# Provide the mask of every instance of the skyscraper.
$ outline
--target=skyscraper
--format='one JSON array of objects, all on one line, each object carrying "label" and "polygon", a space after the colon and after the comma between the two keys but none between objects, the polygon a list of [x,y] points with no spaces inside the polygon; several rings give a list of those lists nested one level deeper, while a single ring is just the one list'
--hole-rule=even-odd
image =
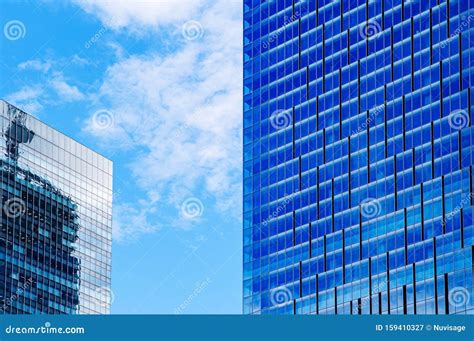
[{"label": "skyscraper", "polygon": [[474,70],[474,0],[354,0],[244,0],[244,114],[243,310],[247,314],[471,314],[474,310],[473,274],[473,191],[474,131],[472,125]]},{"label": "skyscraper", "polygon": [[0,105],[0,127],[2,134],[0,152],[1,215],[0,236],[0,314],[92,314],[109,313],[112,296],[111,287],[111,220],[112,198],[112,162],[15,107],[2,101]]}]

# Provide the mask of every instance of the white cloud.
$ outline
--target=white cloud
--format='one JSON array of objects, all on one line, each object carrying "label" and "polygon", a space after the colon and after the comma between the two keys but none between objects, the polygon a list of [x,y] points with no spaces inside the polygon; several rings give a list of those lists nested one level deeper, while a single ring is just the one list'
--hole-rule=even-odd
[{"label": "white cloud", "polygon": [[89,65],[91,64],[87,59],[83,58],[76,54],[72,56],[71,61],[72,64],[80,66]]},{"label": "white cloud", "polygon": [[44,62],[37,59],[33,60],[30,60],[23,62],[18,65],[19,70],[30,70],[39,71],[45,73],[49,71],[51,67],[51,63],[48,61],[44,61]]},{"label": "white cloud", "polygon": [[132,242],[141,235],[158,231],[160,226],[150,223],[149,216],[156,213],[156,209],[148,203],[142,202],[140,201],[137,205],[123,204],[114,205],[114,215],[112,232],[113,240],[122,243]]},{"label": "white cloud", "polygon": [[80,6],[87,12],[96,16],[106,25],[114,29],[123,29],[132,30],[138,33],[138,29],[145,27],[155,28],[189,18],[196,14],[197,10],[206,2],[202,0],[156,0],[152,1],[148,0],[138,0],[134,1],[126,0],[73,0],[73,2]]},{"label": "white cloud", "polygon": [[[85,6],[87,10],[100,7],[98,16],[105,24],[109,23],[114,27],[121,27],[129,24],[144,28],[156,28],[160,22],[180,25],[182,20],[198,20],[206,33],[199,39],[191,42],[182,37],[180,29],[167,39],[182,42],[182,46],[173,52],[161,51],[123,58],[108,68],[98,94],[99,101],[108,105],[107,109],[114,114],[114,134],[104,134],[93,130],[89,120],[86,130],[102,139],[108,146],[130,144],[130,148],[137,147],[140,152],[130,166],[136,181],[145,190],[152,188],[164,200],[177,207],[187,195],[193,194],[201,199],[211,198],[217,202],[217,207],[225,211],[231,208],[239,217],[241,204],[241,168],[242,54],[241,2],[220,0],[215,2],[198,15],[183,5],[167,2],[162,12],[137,4],[133,10],[123,3],[116,7],[107,2]],[[173,9],[172,17],[167,17],[168,7]],[[190,1],[198,7],[197,2]]]},{"label": "white cloud", "polygon": [[85,96],[79,89],[77,86],[71,85],[66,82],[61,74],[57,74],[50,80],[50,84],[57,93],[60,98],[64,101],[68,102],[69,101],[75,101],[84,100]]},{"label": "white cloud", "polygon": [[40,99],[44,94],[44,89],[40,86],[25,86],[19,90],[10,94],[6,96],[5,100],[10,103],[31,114],[35,115],[42,110],[43,106],[40,101]]},{"label": "white cloud", "polygon": [[76,54],[68,58],[54,58],[34,59],[25,61],[17,65],[19,71],[39,71],[38,80],[32,85],[25,86],[18,91],[7,96],[7,99],[14,102],[26,111],[34,112],[42,109],[44,103],[50,105],[57,105],[65,102],[80,101],[85,99],[86,95],[80,90],[78,86],[70,84],[66,79],[63,71],[55,71],[59,69],[62,70],[72,65],[81,67],[90,63],[87,60]]},{"label": "white cloud", "polygon": [[5,100],[31,114],[36,115],[43,109],[44,105],[51,106],[67,102],[83,100],[87,97],[80,91],[78,87],[67,83],[61,73],[56,73],[52,76],[48,75],[41,76],[45,79],[41,85],[39,82],[25,86],[16,91],[5,96]]}]

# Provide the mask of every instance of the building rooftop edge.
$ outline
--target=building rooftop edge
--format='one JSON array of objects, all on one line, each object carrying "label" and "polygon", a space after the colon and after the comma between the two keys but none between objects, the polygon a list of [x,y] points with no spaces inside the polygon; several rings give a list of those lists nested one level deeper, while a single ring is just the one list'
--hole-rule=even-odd
[{"label": "building rooftop edge", "polygon": [[46,126],[56,131],[69,139],[82,146],[90,150],[96,154],[100,156],[111,163],[113,166],[113,161],[105,156],[101,153],[91,148],[80,142],[76,139],[70,136],[65,134],[59,130],[29,113],[20,108],[15,105],[4,99],[0,98],[0,102],[2,102],[6,104],[14,107],[19,110],[20,110],[26,114],[27,116],[37,120]]}]

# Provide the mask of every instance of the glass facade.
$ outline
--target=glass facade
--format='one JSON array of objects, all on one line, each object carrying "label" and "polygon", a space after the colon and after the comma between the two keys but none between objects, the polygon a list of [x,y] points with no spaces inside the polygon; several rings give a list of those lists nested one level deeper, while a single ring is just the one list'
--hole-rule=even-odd
[{"label": "glass facade", "polygon": [[245,314],[472,314],[474,310],[473,274],[473,188],[474,134],[472,113],[474,100],[474,0],[335,0],[244,0],[244,62],[243,277],[243,309]]},{"label": "glass facade", "polygon": [[1,223],[0,228],[0,314],[99,314],[110,313],[112,294],[110,289],[111,277],[112,162],[2,100],[0,106],[0,128],[2,133],[0,144]]}]

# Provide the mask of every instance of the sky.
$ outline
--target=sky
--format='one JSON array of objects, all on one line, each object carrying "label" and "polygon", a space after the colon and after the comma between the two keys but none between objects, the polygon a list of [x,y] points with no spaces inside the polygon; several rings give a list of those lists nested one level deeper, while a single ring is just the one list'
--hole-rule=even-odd
[{"label": "sky", "polygon": [[240,0],[148,0],[136,1],[39,0],[3,0],[0,4],[0,97],[114,161],[113,236],[112,259],[112,314],[241,314],[242,279],[241,188],[242,167],[242,4]]}]

